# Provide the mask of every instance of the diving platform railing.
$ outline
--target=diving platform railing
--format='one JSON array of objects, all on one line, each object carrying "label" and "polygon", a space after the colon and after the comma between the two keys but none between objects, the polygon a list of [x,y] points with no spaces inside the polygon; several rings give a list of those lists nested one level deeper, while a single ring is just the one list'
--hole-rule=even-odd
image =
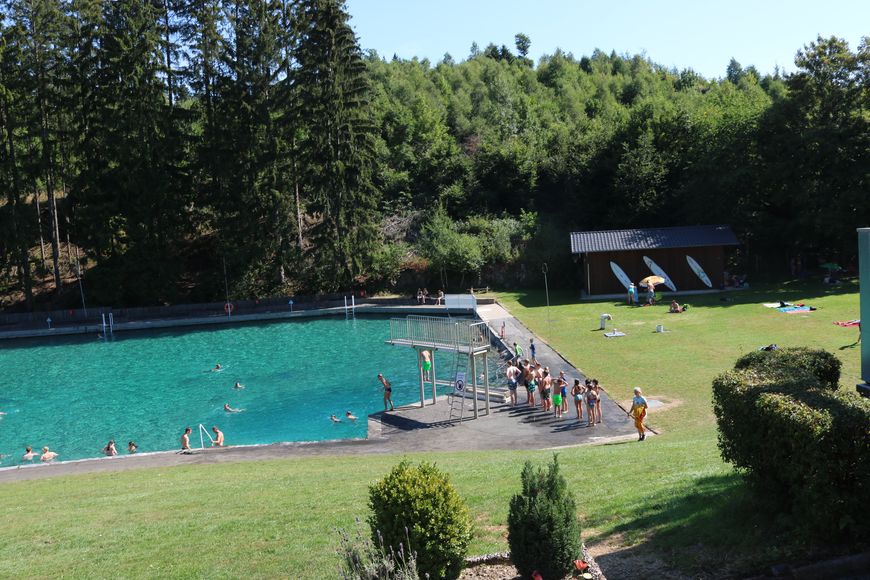
[{"label": "diving platform railing", "polygon": [[454,351],[459,353],[472,354],[485,352],[490,348],[491,342],[490,331],[485,322],[474,320],[411,315],[403,318],[394,318],[390,320],[390,338],[387,343],[398,346],[423,347],[440,350]]}]

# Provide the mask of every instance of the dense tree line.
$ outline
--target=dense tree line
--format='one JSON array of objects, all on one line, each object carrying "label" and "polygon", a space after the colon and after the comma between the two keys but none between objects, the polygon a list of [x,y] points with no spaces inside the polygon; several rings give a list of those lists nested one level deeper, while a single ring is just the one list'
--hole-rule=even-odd
[{"label": "dense tree line", "polygon": [[0,0],[0,287],[31,307],[39,290],[55,290],[54,302],[68,304],[79,295],[61,290],[84,272],[83,289],[95,303],[126,305],[223,298],[226,278],[230,296],[385,288],[402,281],[456,287],[473,283],[519,283],[540,271],[538,261],[567,262],[567,231],[578,229],[730,222],[745,243],[745,252],[771,264],[801,252],[819,252],[840,260],[853,250],[855,229],[868,215],[870,52],[866,38],[854,52],[839,38],[818,38],[797,53],[795,74],[763,75],[732,60],[721,80],[664,68],[643,57],[599,52],[578,59],[559,50],[535,63],[526,57],[532,40],[518,33],[515,48],[474,45],[464,61],[388,60],[360,49],[340,0]]}]

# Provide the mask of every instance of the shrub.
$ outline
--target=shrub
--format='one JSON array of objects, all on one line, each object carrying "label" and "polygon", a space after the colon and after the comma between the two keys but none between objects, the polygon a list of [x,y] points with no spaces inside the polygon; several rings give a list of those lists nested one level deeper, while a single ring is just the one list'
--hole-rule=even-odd
[{"label": "shrub", "polygon": [[870,521],[861,515],[866,508],[862,506],[870,489],[870,402],[852,391],[833,391],[831,385],[835,365],[825,362],[830,354],[806,349],[794,349],[775,359],[766,359],[753,353],[737,361],[743,369],[721,374],[713,382],[713,403],[719,429],[719,447],[724,459],[743,470],[760,491],[784,506],[789,506],[804,524],[805,529],[820,532],[830,537],[870,531]]},{"label": "shrub", "polygon": [[417,566],[421,577],[428,573],[433,580],[440,579],[450,580],[458,577],[462,570],[468,546],[472,536],[472,526],[468,508],[450,482],[448,476],[431,464],[424,462],[417,466],[403,460],[381,480],[369,487],[369,503],[373,513],[369,518],[373,539],[377,537],[378,529],[383,535],[384,545],[392,547],[407,544],[417,555]]},{"label": "shrub", "polygon": [[342,530],[338,530],[339,538],[339,544],[338,553],[341,559],[339,567],[339,577],[343,580],[418,580],[418,574],[416,566],[416,555],[401,544],[398,551],[386,547],[379,533],[376,542],[363,538],[358,526],[353,536]]},{"label": "shrub", "polygon": [[735,364],[735,370],[752,370],[765,373],[791,374],[798,369],[808,372],[818,379],[824,387],[833,390],[838,389],[842,362],[835,356],[827,351],[800,347],[792,347],[769,351],[753,351],[741,357]]},{"label": "shrub", "polygon": [[546,471],[541,468],[533,469],[531,462],[526,462],[521,475],[522,491],[511,499],[508,520],[508,541],[513,562],[522,576],[529,577],[536,569],[545,578],[563,578],[572,568],[573,561],[581,556],[580,527],[576,515],[576,506],[574,497],[559,469],[558,459],[556,455]]}]

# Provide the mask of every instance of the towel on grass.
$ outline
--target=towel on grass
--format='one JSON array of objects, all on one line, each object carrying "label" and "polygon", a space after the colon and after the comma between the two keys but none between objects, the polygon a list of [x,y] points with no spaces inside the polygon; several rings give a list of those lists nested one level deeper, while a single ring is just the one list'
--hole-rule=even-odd
[{"label": "towel on grass", "polygon": [[626,336],[626,334],[620,331],[613,330],[615,331],[609,332],[604,334],[604,336],[608,338],[615,337],[619,337]]},{"label": "towel on grass", "polygon": [[769,303],[762,303],[762,306],[769,308],[778,308],[781,306],[781,302],[771,302]]},{"label": "towel on grass", "polygon": [[782,311],[786,313],[786,314],[803,313],[814,311],[814,309],[810,307],[803,306],[801,307],[792,307],[785,309],[779,309]]}]

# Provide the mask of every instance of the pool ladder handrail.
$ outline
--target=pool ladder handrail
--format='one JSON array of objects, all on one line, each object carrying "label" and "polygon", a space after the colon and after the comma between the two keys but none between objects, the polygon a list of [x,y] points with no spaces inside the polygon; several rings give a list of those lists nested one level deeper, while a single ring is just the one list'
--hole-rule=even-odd
[{"label": "pool ladder handrail", "polygon": [[199,434],[201,442],[201,449],[204,449],[204,445],[203,432],[206,436],[213,445],[214,441],[208,431],[201,422],[199,425]]}]

